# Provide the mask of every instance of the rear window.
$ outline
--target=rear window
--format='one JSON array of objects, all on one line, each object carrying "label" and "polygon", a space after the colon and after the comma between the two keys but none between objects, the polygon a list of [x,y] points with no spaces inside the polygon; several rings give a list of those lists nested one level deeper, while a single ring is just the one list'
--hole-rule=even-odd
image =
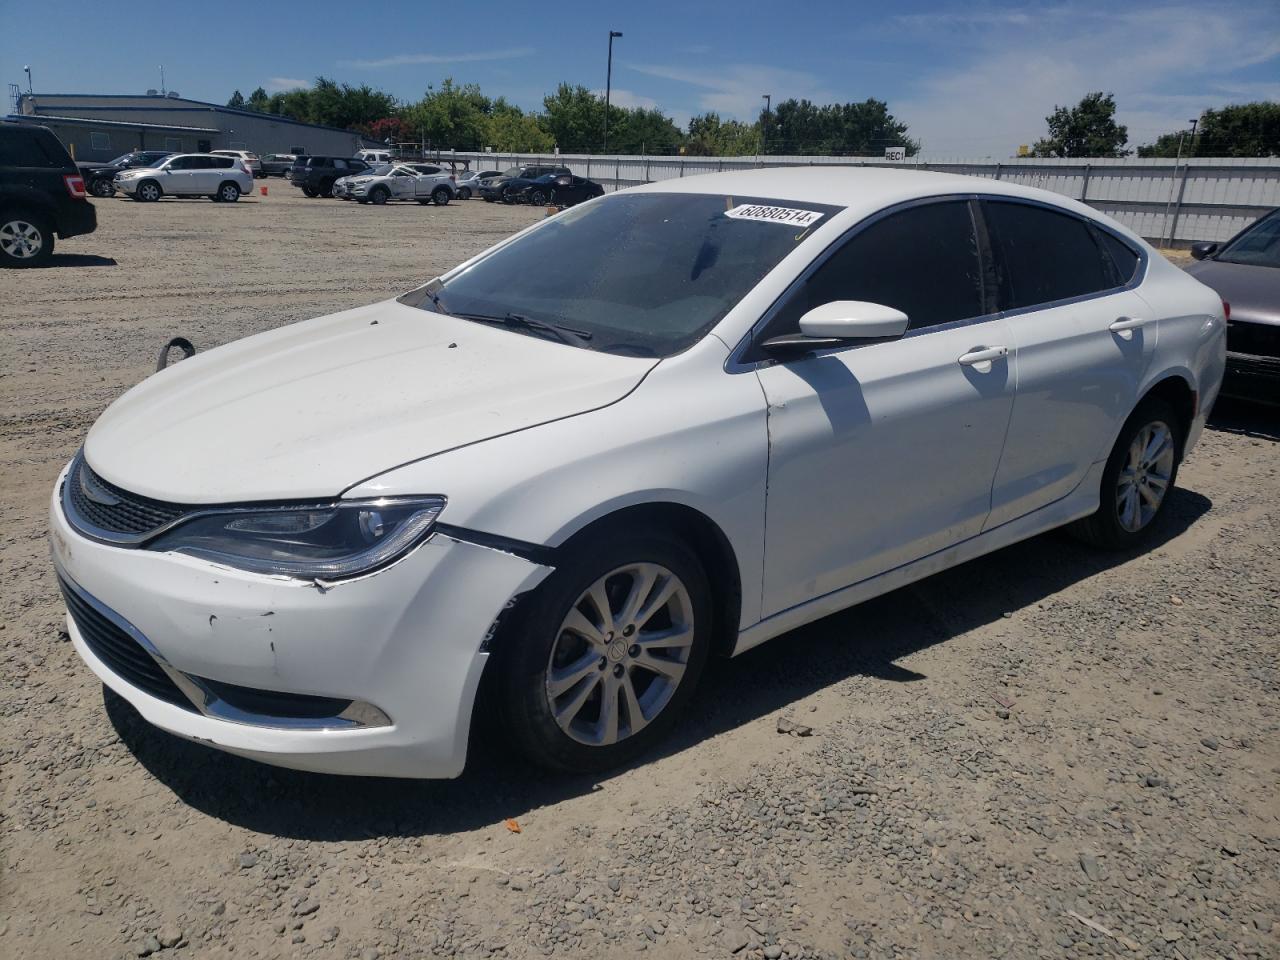
[{"label": "rear window", "polygon": [[53,136],[37,130],[19,129],[0,129],[0,165],[6,166],[29,167],[60,168],[70,165],[70,157],[56,140],[52,144],[47,142]]}]

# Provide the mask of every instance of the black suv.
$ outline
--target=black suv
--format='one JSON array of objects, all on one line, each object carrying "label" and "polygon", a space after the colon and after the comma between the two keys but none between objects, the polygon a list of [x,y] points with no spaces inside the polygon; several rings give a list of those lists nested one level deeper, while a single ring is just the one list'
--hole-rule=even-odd
[{"label": "black suv", "polygon": [[357,174],[370,168],[369,164],[357,158],[345,158],[322,156],[301,156],[296,159],[290,169],[289,178],[293,185],[300,188],[307,197],[325,196],[330,197],[334,181],[341,177]]},{"label": "black suv", "polygon": [[36,266],[47,261],[52,254],[55,235],[64,238],[93,232],[97,225],[95,207],[88,201],[83,178],[65,147],[47,127],[0,121],[0,266]]},{"label": "black suv", "polygon": [[88,192],[98,197],[111,197],[115,194],[114,180],[115,174],[124,170],[139,167],[153,167],[174,152],[173,151],[136,151],[128,153],[106,163],[94,162],[78,162],[77,166],[85,180]]}]

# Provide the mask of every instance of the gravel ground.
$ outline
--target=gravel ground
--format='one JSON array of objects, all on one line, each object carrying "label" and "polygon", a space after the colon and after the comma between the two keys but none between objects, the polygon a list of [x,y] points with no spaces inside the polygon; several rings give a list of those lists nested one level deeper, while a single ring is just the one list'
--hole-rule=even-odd
[{"label": "gravel ground", "polygon": [[43,537],[50,484],[104,405],[151,369],[159,343],[180,332],[201,347],[395,294],[532,220],[538,212],[479,203],[371,208],[313,199],[270,180],[270,196],[240,203],[99,201],[100,231],[62,244],[54,268],[0,273],[0,504],[2,773],[0,955],[15,958],[178,956],[401,958],[456,956],[967,957],[1274,957],[1280,955],[1280,751],[1276,734],[1280,548],[1280,431],[1273,412],[1226,405],[1182,471],[1165,538],[1140,555],[1102,556],[1056,534],[1038,538],[795,632],[712,671],[680,736],[662,754],[606,779],[556,778],[526,769],[488,729],[463,779],[443,783],[342,779],[274,770],[178,740],[149,727],[80,664],[69,643]]}]

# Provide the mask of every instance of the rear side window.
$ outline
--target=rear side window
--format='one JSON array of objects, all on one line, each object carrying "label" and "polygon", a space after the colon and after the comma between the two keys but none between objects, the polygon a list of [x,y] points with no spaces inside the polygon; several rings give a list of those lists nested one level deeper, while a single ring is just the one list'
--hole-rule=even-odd
[{"label": "rear side window", "polygon": [[211,165],[217,168],[232,168],[235,164],[235,159],[228,157],[218,157],[211,160]]},{"label": "rear side window", "polygon": [[985,315],[977,237],[967,201],[947,201],[917,206],[885,217],[855,234],[804,283],[781,312],[769,335],[796,332],[801,315],[816,307],[837,300],[859,300],[887,305],[907,313],[911,330]]},{"label": "rear side window", "polygon": [[0,165],[22,167],[45,167],[60,168],[70,164],[69,157],[61,157],[58,151],[53,151],[45,142],[39,131],[11,129],[0,131]]},{"label": "rear side window", "polygon": [[1139,256],[1130,246],[1108,231],[1098,230],[1099,237],[1114,269],[1114,275],[1117,285],[1124,285],[1130,282],[1136,274],[1140,260]]},{"label": "rear side window", "polygon": [[1082,219],[1029,204],[984,200],[983,211],[994,249],[999,301],[1001,310],[1019,309],[1087,295],[1116,287],[1110,263],[1105,259],[1088,225]]}]

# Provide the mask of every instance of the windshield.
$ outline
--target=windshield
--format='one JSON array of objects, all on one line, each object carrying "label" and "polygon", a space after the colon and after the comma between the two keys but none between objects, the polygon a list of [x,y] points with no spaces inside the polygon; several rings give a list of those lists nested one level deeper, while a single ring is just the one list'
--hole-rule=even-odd
[{"label": "windshield", "polygon": [[1280,267],[1280,210],[1256,222],[1241,235],[1227,245],[1213,258],[1219,261],[1247,265]]},{"label": "windshield", "polygon": [[[619,194],[570,209],[486,257],[443,284],[429,284],[402,297],[400,302],[457,316],[502,320],[515,316],[566,327],[590,336],[582,346],[605,352],[648,357],[669,356],[695,343],[820,223],[841,208],[835,206],[709,194]],[[539,335],[526,325],[518,332]]]},{"label": "windshield", "polygon": [[512,167],[502,172],[501,176],[509,178],[514,178],[519,176],[522,168],[516,167]]},{"label": "windshield", "polygon": [[360,176],[384,176],[390,173],[393,169],[393,165],[388,163],[384,163],[365,170],[360,170],[357,175]]}]

